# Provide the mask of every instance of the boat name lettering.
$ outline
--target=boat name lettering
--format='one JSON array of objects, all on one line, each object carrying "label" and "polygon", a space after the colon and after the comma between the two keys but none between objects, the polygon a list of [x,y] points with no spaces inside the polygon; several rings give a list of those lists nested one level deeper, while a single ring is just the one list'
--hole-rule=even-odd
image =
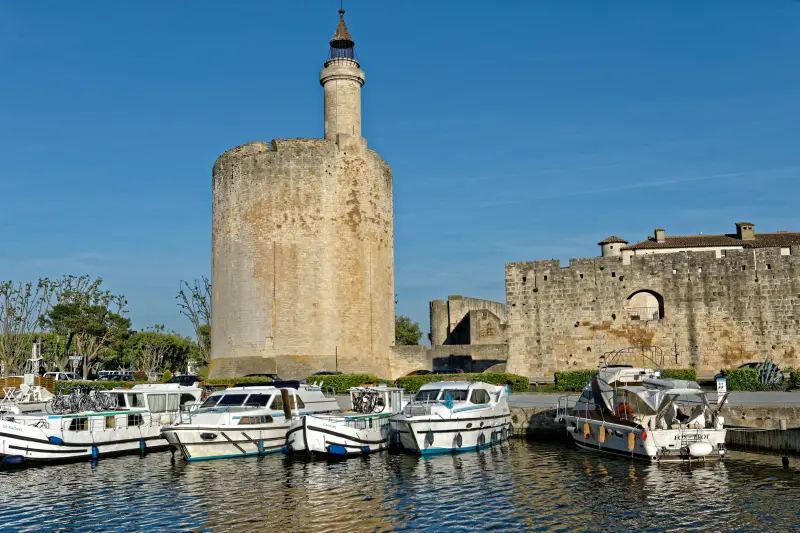
[{"label": "boat name lettering", "polygon": [[686,435],[676,435],[673,439],[677,441],[684,440],[698,440],[709,439],[709,434],[690,434]]},{"label": "boat name lettering", "polygon": [[8,425],[6,424],[1,425],[2,429],[8,429],[13,430],[19,432],[23,432],[22,428]]}]

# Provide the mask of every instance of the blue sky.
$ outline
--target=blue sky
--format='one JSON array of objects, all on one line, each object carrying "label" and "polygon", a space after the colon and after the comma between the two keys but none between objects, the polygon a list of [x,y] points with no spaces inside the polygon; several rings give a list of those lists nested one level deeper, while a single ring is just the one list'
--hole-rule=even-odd
[{"label": "blue sky", "polygon": [[[636,241],[662,226],[670,234],[731,232],[736,220],[754,221],[757,231],[800,230],[800,68],[800,3],[792,0],[497,2],[458,0],[383,2],[348,0],[346,19],[368,80],[363,91],[363,135],[394,169],[396,287],[399,314],[408,314],[428,330],[427,301],[459,294],[504,301],[504,262],[597,255],[596,242],[612,233]],[[67,273],[101,275],[109,289],[126,295],[135,328],[160,323],[188,334],[191,329],[174,304],[179,280],[210,274],[211,167],[219,153],[252,140],[322,136],[322,90],[317,81],[337,19],[338,1],[248,2],[175,1],[83,2],[0,2],[0,279],[24,280]]]}]

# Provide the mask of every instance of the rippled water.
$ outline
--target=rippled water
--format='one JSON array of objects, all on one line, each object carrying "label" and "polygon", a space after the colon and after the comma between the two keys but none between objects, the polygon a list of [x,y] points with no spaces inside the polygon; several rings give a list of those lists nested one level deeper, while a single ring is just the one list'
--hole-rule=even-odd
[{"label": "rippled water", "polygon": [[483,452],[420,458],[411,456],[383,454],[336,462],[291,460],[283,455],[188,464],[165,453],[102,460],[94,466],[84,463],[0,472],[0,531],[268,531],[305,532],[418,531],[743,531],[800,532],[800,469],[782,470],[779,458],[732,453],[726,462],[697,466],[668,465],[654,466],[625,459],[581,452],[564,443],[529,443],[517,441]]}]

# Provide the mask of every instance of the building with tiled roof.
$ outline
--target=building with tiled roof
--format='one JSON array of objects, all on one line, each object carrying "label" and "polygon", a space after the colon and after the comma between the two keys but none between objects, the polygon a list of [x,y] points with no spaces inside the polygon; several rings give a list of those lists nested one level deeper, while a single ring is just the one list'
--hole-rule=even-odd
[{"label": "building with tiled roof", "polygon": [[651,254],[659,254],[692,251],[714,251],[717,257],[723,257],[728,250],[736,250],[758,248],[779,248],[781,255],[790,255],[792,246],[800,246],[800,232],[779,231],[772,233],[755,234],[754,224],[747,222],[739,222],[735,224],[736,232],[729,234],[690,235],[668,236],[662,228],[655,229],[653,235],[645,240],[628,245],[625,240],[615,236],[610,237],[600,242],[602,256],[622,256],[624,265],[630,262],[630,257]]}]

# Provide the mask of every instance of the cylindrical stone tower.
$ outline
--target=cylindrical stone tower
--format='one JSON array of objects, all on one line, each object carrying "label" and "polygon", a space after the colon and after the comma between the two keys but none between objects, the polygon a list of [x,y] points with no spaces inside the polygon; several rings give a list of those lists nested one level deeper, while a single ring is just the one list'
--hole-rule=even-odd
[{"label": "cylindrical stone tower", "polygon": [[317,370],[373,373],[388,378],[390,352],[394,342],[393,221],[391,168],[376,152],[369,150],[361,134],[360,89],[365,77],[355,57],[353,41],[341,17],[320,79],[325,97],[325,139],[276,139],[270,143],[252,142],[226,152],[215,163],[213,172],[211,377],[226,377],[263,372],[277,372],[282,378],[302,378]]}]

